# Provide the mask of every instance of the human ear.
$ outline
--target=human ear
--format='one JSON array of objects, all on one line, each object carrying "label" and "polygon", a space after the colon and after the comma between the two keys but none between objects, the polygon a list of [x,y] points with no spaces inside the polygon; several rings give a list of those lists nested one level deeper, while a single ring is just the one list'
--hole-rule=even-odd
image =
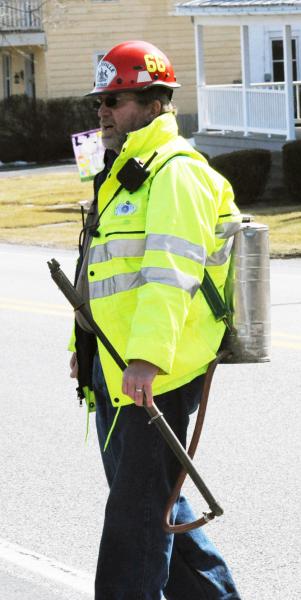
[{"label": "human ear", "polygon": [[161,108],[162,110],[161,103],[158,99],[155,100],[153,100],[150,105],[150,114],[152,118],[153,119],[157,117],[161,114]]}]

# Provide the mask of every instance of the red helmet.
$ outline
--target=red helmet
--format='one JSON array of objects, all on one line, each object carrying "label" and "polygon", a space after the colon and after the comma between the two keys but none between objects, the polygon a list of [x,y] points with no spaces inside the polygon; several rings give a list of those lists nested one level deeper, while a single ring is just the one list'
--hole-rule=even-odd
[{"label": "red helmet", "polygon": [[119,91],[139,91],[155,85],[159,85],[169,88],[181,87],[177,82],[172,65],[166,55],[153,45],[149,43],[141,41],[127,41],[112,48],[103,58],[98,65],[96,75],[96,80],[94,88],[88,95],[95,95],[105,93],[115,93]]}]

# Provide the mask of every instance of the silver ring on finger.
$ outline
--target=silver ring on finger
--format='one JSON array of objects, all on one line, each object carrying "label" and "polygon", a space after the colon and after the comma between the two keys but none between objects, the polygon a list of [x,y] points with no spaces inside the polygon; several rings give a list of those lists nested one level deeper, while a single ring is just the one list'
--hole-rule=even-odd
[{"label": "silver ring on finger", "polygon": [[135,390],[136,392],[141,393],[143,392],[143,388],[137,388],[136,386]]}]

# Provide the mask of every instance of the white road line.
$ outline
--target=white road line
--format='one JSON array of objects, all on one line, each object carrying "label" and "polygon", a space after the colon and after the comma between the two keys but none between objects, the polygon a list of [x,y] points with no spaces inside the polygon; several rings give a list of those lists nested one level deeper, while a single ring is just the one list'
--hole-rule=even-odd
[{"label": "white road line", "polygon": [[301,350],[301,344],[291,342],[279,341],[276,340],[272,342],[272,347],[280,348],[284,348],[291,349]]},{"label": "white road line", "polygon": [[273,337],[283,337],[292,339],[299,340],[301,341],[301,335],[295,334],[289,334],[285,332],[275,331],[272,332]]},{"label": "white road line", "polygon": [[67,586],[77,591],[85,593],[90,597],[93,597],[94,577],[87,572],[76,570],[69,566],[17,545],[11,543],[5,540],[0,538],[0,558],[31,572],[39,575],[43,578],[49,579]]},{"label": "white road line", "polygon": [[274,331],[272,334],[272,347],[283,348],[294,349],[301,350],[301,336],[299,335],[287,333],[286,332]]}]

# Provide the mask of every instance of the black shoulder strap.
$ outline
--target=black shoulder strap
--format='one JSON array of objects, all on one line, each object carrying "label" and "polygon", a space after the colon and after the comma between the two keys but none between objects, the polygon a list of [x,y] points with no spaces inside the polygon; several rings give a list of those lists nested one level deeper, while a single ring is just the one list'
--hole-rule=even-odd
[{"label": "black shoulder strap", "polygon": [[203,280],[200,286],[200,290],[201,290],[216,320],[219,321],[223,320],[229,329],[231,326],[231,311],[227,305],[222,298],[215,285],[206,268],[205,267]]}]

